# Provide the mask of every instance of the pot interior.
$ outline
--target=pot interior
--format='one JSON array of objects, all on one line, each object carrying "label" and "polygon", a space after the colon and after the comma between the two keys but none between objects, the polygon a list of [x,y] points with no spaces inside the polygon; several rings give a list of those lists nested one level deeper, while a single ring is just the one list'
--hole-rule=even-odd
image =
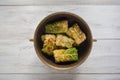
[{"label": "pot interior", "polygon": [[[76,15],[71,13],[65,12],[57,12],[59,13],[55,13],[48,16],[44,18],[38,26],[35,32],[34,39],[34,46],[38,56],[43,62],[49,66],[55,67],[58,68],[65,68],[78,66],[85,61],[88,56],[90,53],[92,45],[92,35],[88,25],[86,23],[83,19]],[[78,51],[78,54],[79,60],[75,62],[69,62],[59,63],[55,63],[55,61],[53,57],[48,57],[50,56],[46,55],[43,53],[41,51],[43,44],[43,42],[41,40],[41,35],[44,35],[45,33],[45,25],[51,23],[56,22],[54,21],[59,21],[62,20],[68,20],[68,25],[69,27],[73,25],[75,23],[77,23],[80,27],[80,29],[84,32],[86,36],[86,40],[83,43],[76,47]]]}]

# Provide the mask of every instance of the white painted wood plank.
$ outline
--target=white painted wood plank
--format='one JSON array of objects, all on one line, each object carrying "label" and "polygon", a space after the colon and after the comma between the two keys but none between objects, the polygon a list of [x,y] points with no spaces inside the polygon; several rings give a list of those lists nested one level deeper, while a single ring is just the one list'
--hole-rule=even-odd
[{"label": "white painted wood plank", "polygon": [[[0,73],[120,73],[120,45],[120,40],[116,40],[120,38],[120,24],[119,26],[120,20],[120,6],[3,6],[1,7],[0,8]],[[59,71],[51,69],[46,66],[40,61],[35,53],[33,45],[33,43],[29,42],[29,39],[33,37],[34,31],[39,22],[47,15],[54,12],[58,12],[56,11],[67,11],[72,12],[79,15],[86,20],[87,23],[89,24],[93,34],[93,37],[99,39],[93,46],[93,49],[90,56],[89,57],[86,62],[79,67],[75,69],[67,71]],[[100,39],[104,39],[103,40],[100,40]],[[112,39],[114,40],[109,40],[110,39]]]},{"label": "white painted wood plank", "polygon": [[3,74],[1,75],[0,76],[0,80],[120,80],[120,74]]},{"label": "white painted wood plank", "polygon": [[120,5],[120,1],[118,0],[98,0],[100,1],[96,0],[0,0],[0,5],[71,5],[69,4],[74,5]]},{"label": "white painted wood plank", "polygon": [[85,63],[84,63],[79,67],[75,69],[66,71],[59,71],[49,68],[40,61],[37,56],[34,50],[33,43],[30,42],[26,40],[4,40],[2,41],[1,39],[0,44],[1,44],[0,51],[0,73],[120,73],[120,40],[98,40],[95,44],[94,42],[93,48],[91,54]]},{"label": "white painted wood plank", "polygon": [[70,5],[72,6],[4,6],[0,7],[0,36],[1,36],[0,38],[4,40],[5,39],[27,39],[32,38],[34,34],[34,29],[35,31],[36,27],[41,20],[46,16],[49,14],[60,11],[66,11],[74,13],[80,16],[87,22],[91,29],[93,34],[93,37],[98,39],[115,38],[120,38],[120,6],[74,6]]}]

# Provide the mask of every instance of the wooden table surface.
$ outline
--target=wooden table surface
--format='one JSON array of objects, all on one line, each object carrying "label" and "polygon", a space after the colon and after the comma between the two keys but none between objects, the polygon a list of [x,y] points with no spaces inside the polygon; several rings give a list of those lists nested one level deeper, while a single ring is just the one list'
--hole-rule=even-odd
[{"label": "wooden table surface", "polygon": [[[120,0],[87,0],[83,1],[75,0],[58,0],[60,1],[54,0],[43,0],[45,1],[39,0],[0,0],[0,80],[64,80],[116,80],[120,80]],[[34,32],[37,26],[41,20],[49,14],[59,11],[66,11],[74,13],[82,17],[88,24],[89,25],[93,35],[94,39],[97,39],[97,42],[94,42],[93,45],[92,51],[90,55],[86,61],[80,66],[74,69],[65,71],[59,71],[48,67],[39,60],[34,49],[33,43],[28,40],[32,38],[33,38]]]}]

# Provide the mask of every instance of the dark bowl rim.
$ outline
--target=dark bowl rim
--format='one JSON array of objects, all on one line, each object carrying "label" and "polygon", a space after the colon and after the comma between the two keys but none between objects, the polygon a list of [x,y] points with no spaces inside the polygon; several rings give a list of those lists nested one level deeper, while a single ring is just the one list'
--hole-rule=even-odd
[{"label": "dark bowl rim", "polygon": [[[85,63],[83,62],[87,59],[90,54],[93,44],[93,40],[92,33],[87,23],[79,16],[73,13],[69,12],[54,12],[56,13],[52,13],[45,17],[44,16],[44,20],[43,18],[40,23],[38,25],[34,33],[34,47],[37,55],[42,62],[48,66],[54,69],[61,70],[67,70],[75,68],[79,66],[83,63]],[[87,53],[85,54],[87,54],[84,58],[84,59],[80,60],[82,61],[77,64],[73,66],[61,68],[62,67],[57,67],[50,64],[43,59],[40,54],[37,48],[36,47],[37,45],[36,40],[37,36],[36,36],[39,28],[41,24],[45,21],[50,17],[52,16],[59,15],[59,14],[63,14],[72,15],[76,17],[78,17],[79,20],[81,20],[89,31],[91,38],[90,42],[91,42],[90,48],[89,48]]]}]

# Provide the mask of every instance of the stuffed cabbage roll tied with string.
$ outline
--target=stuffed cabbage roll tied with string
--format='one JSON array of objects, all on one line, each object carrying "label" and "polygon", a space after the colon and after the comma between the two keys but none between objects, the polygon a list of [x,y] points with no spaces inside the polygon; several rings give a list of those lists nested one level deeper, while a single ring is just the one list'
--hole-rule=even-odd
[{"label": "stuffed cabbage roll tied with string", "polygon": [[45,27],[45,32],[48,33],[63,33],[67,32],[68,28],[68,21],[67,20],[63,20],[61,21],[57,21],[53,23],[49,24],[48,23]]},{"label": "stuffed cabbage roll tied with string", "polygon": [[55,35],[47,34],[46,35],[42,35],[41,38],[44,44],[43,45],[42,51],[47,54],[49,55],[53,55],[53,51],[55,48],[55,39],[56,39]]},{"label": "stuffed cabbage roll tied with string", "polygon": [[56,38],[56,46],[58,46],[68,48],[72,47],[72,46],[74,42],[74,40],[73,39],[63,35],[59,34],[58,34]]},{"label": "stuffed cabbage roll tied with string", "polygon": [[80,29],[78,24],[76,23],[71,27],[70,27],[66,33],[67,35],[75,40],[75,44],[79,45],[80,44],[84,41],[86,40],[86,36],[84,32]]},{"label": "stuffed cabbage roll tied with string", "polygon": [[53,52],[55,60],[56,63],[65,62],[73,61],[77,61],[78,59],[78,53],[76,48],[70,48],[68,49],[64,50],[66,49],[62,49],[54,50]]}]

